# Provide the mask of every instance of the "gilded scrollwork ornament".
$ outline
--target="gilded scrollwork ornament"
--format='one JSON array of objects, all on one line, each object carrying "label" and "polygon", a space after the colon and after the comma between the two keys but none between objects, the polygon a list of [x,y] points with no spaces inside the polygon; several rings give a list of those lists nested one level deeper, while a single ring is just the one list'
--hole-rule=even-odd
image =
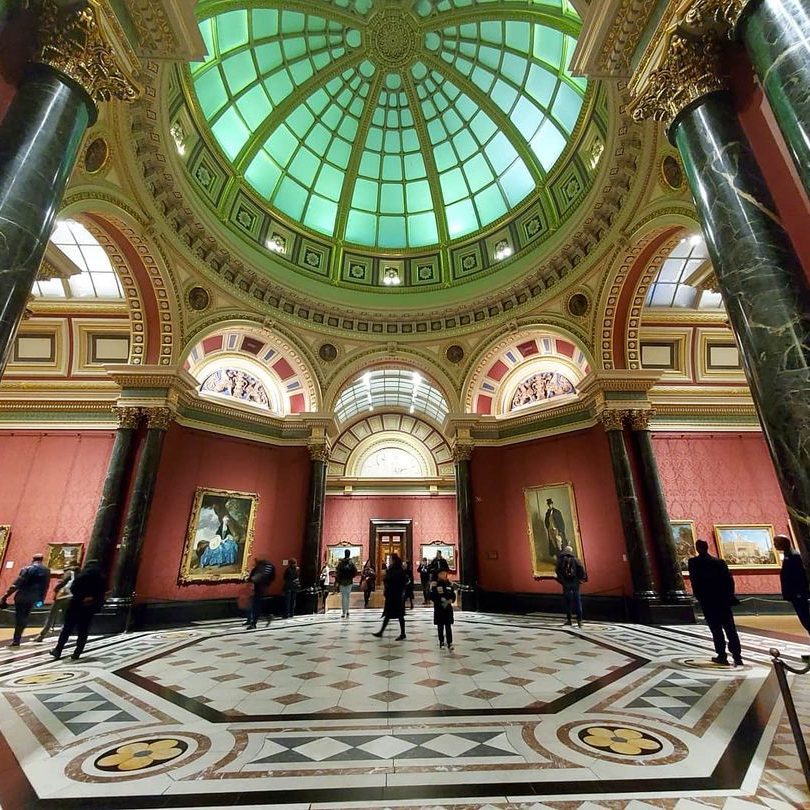
[{"label": "gilded scrollwork ornament", "polygon": [[691,0],[687,5],[682,18],[683,25],[690,30],[702,33],[712,31],[725,35],[732,36],[746,9],[751,4],[751,0]]},{"label": "gilded scrollwork ornament", "polygon": [[108,101],[114,98],[130,102],[139,97],[141,90],[134,77],[123,70],[114,48],[106,39],[100,23],[100,13],[95,2],[76,3],[67,5],[57,3],[52,0],[32,0],[29,5],[37,15],[37,48],[34,58],[35,62],[50,66],[78,84],[95,103]]},{"label": "gilded scrollwork ornament", "polygon": [[644,410],[631,410],[627,412],[627,417],[628,423],[632,431],[645,431],[649,430],[651,421],[654,415],[654,409],[646,409]]},{"label": "gilded scrollwork ornament", "polygon": [[621,410],[604,410],[597,416],[606,432],[613,431],[619,431],[623,430],[626,412]]},{"label": "gilded scrollwork ornament", "polygon": [[142,409],[135,407],[118,406],[113,408],[115,414],[118,421],[119,428],[128,429],[134,429],[138,427],[142,416]]},{"label": "gilded scrollwork ornament", "polygon": [[652,72],[632,103],[632,116],[635,121],[650,119],[663,122],[668,129],[681,112],[707,95],[724,90],[726,86],[720,63],[720,43],[716,34],[710,33],[703,37],[694,37],[679,29],[671,33],[666,56],[661,67]]},{"label": "gilded scrollwork ornament", "polygon": [[456,443],[452,449],[452,453],[454,462],[467,461],[471,460],[474,448],[474,445],[470,443]]},{"label": "gilded scrollwork ornament", "polygon": [[148,429],[167,430],[174,418],[175,414],[171,408],[160,407],[156,408],[145,409],[147,424]]}]

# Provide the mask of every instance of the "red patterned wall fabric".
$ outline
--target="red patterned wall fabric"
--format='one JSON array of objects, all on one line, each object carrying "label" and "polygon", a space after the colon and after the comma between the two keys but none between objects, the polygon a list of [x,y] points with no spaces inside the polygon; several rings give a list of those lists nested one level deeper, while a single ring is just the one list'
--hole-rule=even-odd
[{"label": "red patterned wall fabric", "polygon": [[[717,553],[713,529],[714,524],[773,524],[776,533],[788,533],[787,514],[767,447],[762,433],[705,433],[653,434],[654,448],[671,519],[689,519],[695,522],[697,537],[708,540],[712,553]],[[778,573],[766,569],[761,572],[734,570],[737,590],[742,593],[779,593]]]},{"label": "red patterned wall fabric", "polygon": [[[11,524],[11,538],[0,573],[0,590],[5,590],[35,552],[47,553],[47,543],[82,542],[86,547],[95,517],[114,437],[110,431],[56,432],[26,431],[22,432],[0,432],[0,524]],[[11,569],[4,567],[10,560],[15,564]]]}]

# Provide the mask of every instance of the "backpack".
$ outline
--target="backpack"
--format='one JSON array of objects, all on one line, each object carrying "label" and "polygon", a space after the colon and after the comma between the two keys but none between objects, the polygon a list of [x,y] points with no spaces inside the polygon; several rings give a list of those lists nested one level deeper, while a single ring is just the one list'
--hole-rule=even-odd
[{"label": "backpack", "polygon": [[578,568],[576,558],[570,555],[566,555],[562,557],[560,567],[560,579],[566,582],[575,582],[579,581]]}]

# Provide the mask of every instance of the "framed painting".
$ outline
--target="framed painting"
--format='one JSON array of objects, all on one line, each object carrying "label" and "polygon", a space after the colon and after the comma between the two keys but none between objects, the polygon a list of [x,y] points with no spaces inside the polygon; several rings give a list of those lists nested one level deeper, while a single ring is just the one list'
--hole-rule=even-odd
[{"label": "framed painting", "polygon": [[730,568],[760,568],[764,567],[779,568],[781,563],[773,544],[774,532],[772,525],[760,524],[752,525],[714,525],[719,554],[726,561]]},{"label": "framed painting", "polygon": [[0,565],[2,565],[9,542],[11,531],[11,526],[8,524],[0,524]]},{"label": "framed painting", "polygon": [[566,482],[539,486],[523,489],[528,527],[528,534],[534,577],[539,578],[554,578],[557,556],[562,549],[570,545],[578,559],[584,561],[573,487],[571,483]]},{"label": "framed painting", "polygon": [[360,545],[349,544],[327,545],[327,561],[330,569],[333,570],[339,561],[344,558],[346,549],[350,551],[350,557],[359,572],[362,568],[362,561],[361,557],[363,549]]},{"label": "framed painting", "polygon": [[435,559],[437,552],[441,552],[441,556],[446,560],[450,571],[457,571],[456,558],[456,546],[438,541],[434,541],[430,543],[420,545],[420,555],[419,559],[426,558],[430,564]]},{"label": "framed painting", "polygon": [[251,561],[250,556],[254,538],[254,524],[259,498],[258,494],[205,488],[198,488],[194,496],[178,581],[181,584],[233,582],[246,579]]},{"label": "framed painting", "polygon": [[696,539],[695,524],[692,520],[671,519],[670,522],[671,533],[673,541],[680,567],[681,573],[688,573],[688,559],[696,554],[694,544]]},{"label": "framed painting", "polygon": [[52,575],[62,575],[66,568],[81,565],[83,553],[83,544],[79,543],[49,543],[47,547],[47,552],[45,562]]}]

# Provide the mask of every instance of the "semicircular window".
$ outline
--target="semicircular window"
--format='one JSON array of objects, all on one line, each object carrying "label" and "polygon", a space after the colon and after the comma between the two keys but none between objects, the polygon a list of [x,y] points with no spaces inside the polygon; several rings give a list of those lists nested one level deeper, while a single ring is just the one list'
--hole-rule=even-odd
[{"label": "semicircular window", "polygon": [[515,410],[541,403],[559,396],[576,393],[574,385],[563,375],[557,372],[541,372],[535,374],[519,385],[512,398],[510,410]]},{"label": "semicircular window", "polygon": [[497,3],[486,0],[412,0],[396,4],[379,0],[309,0],[294,10],[238,1],[199,3],[200,30],[208,50],[205,59],[190,66],[196,101],[213,136],[237,176],[245,178],[259,196],[275,210],[319,234],[355,245],[397,250],[449,243],[497,222],[547,182],[580,123],[587,80],[572,75],[569,68],[581,23],[569,0]]},{"label": "semicircular window", "polygon": [[389,478],[415,478],[422,477],[424,473],[419,459],[412,453],[402,448],[396,447],[384,447],[375,451],[365,459],[360,473],[360,477]]},{"label": "semicircular window", "polygon": [[240,369],[227,368],[214,371],[204,380],[200,387],[200,392],[237,399],[245,403],[268,409],[271,408],[270,398],[263,384],[254,376]]}]

